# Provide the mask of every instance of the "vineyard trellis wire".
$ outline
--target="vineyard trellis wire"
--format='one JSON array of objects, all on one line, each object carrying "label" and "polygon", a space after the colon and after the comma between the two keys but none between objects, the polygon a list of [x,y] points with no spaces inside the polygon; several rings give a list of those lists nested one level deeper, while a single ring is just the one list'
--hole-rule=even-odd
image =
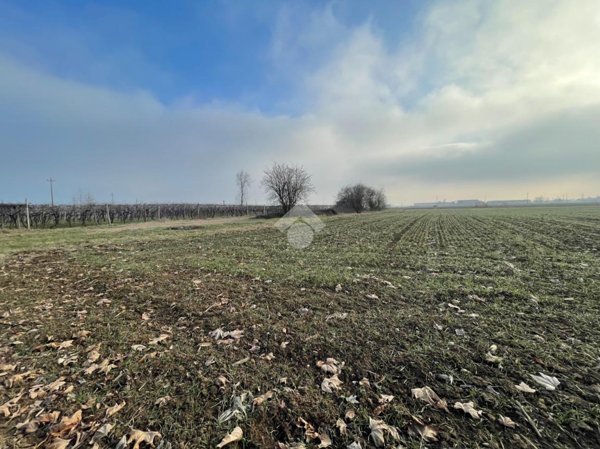
[{"label": "vineyard trellis wire", "polygon": [[246,206],[219,204],[195,204],[189,203],[169,204],[97,204],[75,205],[58,205],[15,203],[0,203],[0,228],[28,228],[28,214],[31,228],[42,228],[68,226],[79,226],[117,223],[140,222],[162,219],[197,219],[221,217],[232,217],[248,215],[254,215],[273,214],[279,212],[279,206],[250,205]]}]

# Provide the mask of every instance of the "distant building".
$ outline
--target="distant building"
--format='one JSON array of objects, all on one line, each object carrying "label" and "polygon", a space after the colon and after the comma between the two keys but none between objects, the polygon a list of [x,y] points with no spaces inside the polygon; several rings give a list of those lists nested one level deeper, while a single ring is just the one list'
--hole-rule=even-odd
[{"label": "distant building", "polygon": [[461,200],[450,202],[432,202],[414,203],[414,208],[463,208],[486,207],[517,207],[528,206],[551,205],[574,205],[578,204],[589,205],[600,205],[600,196],[595,197],[584,197],[577,199],[567,199],[559,198],[546,200],[542,197],[538,197],[532,201],[528,199],[508,200],[502,200],[482,201],[477,199]]},{"label": "distant building", "polygon": [[486,203],[480,200],[476,199],[472,199],[470,200],[460,200],[456,201],[456,207],[482,207],[486,205]]},{"label": "distant building", "polygon": [[488,201],[487,204],[490,207],[509,207],[522,206],[526,206],[531,204],[531,200],[495,200],[493,201]]},{"label": "distant building", "polygon": [[443,207],[442,205],[446,203],[432,202],[428,202],[426,203],[415,203],[414,206],[416,208],[430,208]]}]

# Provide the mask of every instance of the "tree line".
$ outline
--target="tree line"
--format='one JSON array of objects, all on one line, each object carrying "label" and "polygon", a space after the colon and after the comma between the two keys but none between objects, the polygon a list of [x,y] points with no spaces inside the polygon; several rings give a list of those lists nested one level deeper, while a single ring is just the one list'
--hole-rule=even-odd
[{"label": "tree line", "polygon": [[[271,201],[280,205],[282,214],[285,214],[297,204],[305,200],[314,189],[310,175],[301,167],[275,163],[272,167],[265,171],[262,184]],[[338,211],[350,211],[358,213],[369,211],[378,211],[387,208],[384,190],[377,190],[361,183],[345,186],[338,193],[335,206]],[[239,182],[241,194],[243,198],[243,191]]]},{"label": "tree line", "polygon": [[[252,178],[246,171],[242,170],[236,174],[239,205],[213,204],[168,203],[164,204],[96,204],[92,199],[83,204],[65,205],[0,204],[0,228],[44,228],[49,227],[139,222],[163,219],[196,219],[220,217],[232,217],[245,215],[264,216],[284,215],[296,205],[306,200],[314,188],[311,177],[302,167],[279,163],[275,163],[265,171],[261,183],[270,200],[275,205],[267,206],[249,205],[247,200]],[[342,188],[336,197],[335,210],[341,212],[360,212],[383,210],[386,206],[385,193],[360,183]],[[316,206],[315,209],[324,209],[328,206]]]}]

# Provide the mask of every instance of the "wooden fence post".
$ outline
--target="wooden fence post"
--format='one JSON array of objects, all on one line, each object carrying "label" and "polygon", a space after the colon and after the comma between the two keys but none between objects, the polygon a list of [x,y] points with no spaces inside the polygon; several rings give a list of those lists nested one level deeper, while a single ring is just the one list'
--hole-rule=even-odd
[{"label": "wooden fence post", "polygon": [[30,230],[30,216],[29,212],[28,199],[26,199],[26,215],[27,225],[27,229]]},{"label": "wooden fence post", "polygon": [[109,206],[110,205],[106,204],[106,209],[107,219],[108,225],[110,225],[112,224],[110,214]]}]

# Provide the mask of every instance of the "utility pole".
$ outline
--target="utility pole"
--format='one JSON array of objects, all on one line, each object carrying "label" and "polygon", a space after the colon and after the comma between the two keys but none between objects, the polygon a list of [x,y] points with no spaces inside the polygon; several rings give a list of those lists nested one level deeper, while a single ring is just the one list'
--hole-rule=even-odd
[{"label": "utility pole", "polygon": [[46,181],[50,183],[50,187],[51,203],[52,208],[54,205],[53,188],[53,184],[55,181],[56,180],[51,177]]}]

